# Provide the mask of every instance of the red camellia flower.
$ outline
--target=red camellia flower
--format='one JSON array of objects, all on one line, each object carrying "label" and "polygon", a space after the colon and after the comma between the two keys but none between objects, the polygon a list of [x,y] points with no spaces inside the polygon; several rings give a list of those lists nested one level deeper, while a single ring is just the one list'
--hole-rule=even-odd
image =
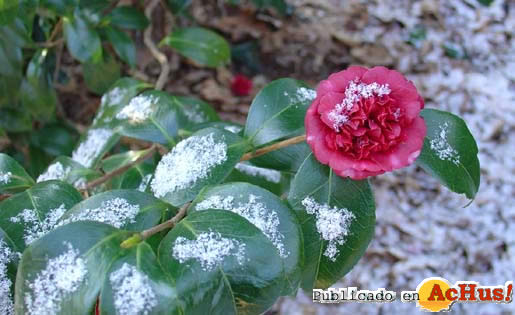
[{"label": "red camellia flower", "polygon": [[233,79],[231,84],[231,88],[233,93],[238,96],[245,96],[249,95],[252,89],[252,85],[253,85],[252,81],[250,79],[243,75],[236,75]]},{"label": "red camellia flower", "polygon": [[420,153],[426,133],[426,126],[419,114],[424,104],[413,83],[398,72],[384,67],[375,67],[371,69],[355,66],[351,66],[346,70],[330,75],[328,79],[321,82],[317,89],[317,95],[307,112],[305,119],[307,141],[319,162],[330,166],[339,176],[361,179],[404,167],[414,162]]}]

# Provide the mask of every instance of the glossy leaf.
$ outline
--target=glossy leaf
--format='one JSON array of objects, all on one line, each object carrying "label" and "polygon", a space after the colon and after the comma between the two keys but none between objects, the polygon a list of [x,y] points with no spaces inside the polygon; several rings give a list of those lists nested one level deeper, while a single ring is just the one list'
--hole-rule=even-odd
[{"label": "glossy leaf", "polygon": [[6,154],[0,152],[0,193],[5,192],[14,192],[29,188],[34,184],[34,180],[30,177],[22,166],[15,160]]},{"label": "glossy leaf", "polygon": [[295,294],[299,285],[301,274],[301,264],[303,260],[303,251],[302,238],[299,223],[293,211],[275,195],[265,189],[246,183],[240,182],[238,183],[230,183],[205,189],[197,197],[189,208],[189,213],[196,211],[204,211],[208,209],[215,209],[229,211],[238,214],[262,231],[265,236],[272,242],[282,260],[286,276],[285,286],[283,294]]},{"label": "glossy leaf", "polygon": [[88,168],[95,168],[101,159],[119,140],[120,136],[114,132],[109,128],[101,127],[97,128],[93,127],[88,130],[82,137],[72,154],[72,159],[77,162]]},{"label": "glossy leaf", "polygon": [[218,115],[211,105],[203,101],[196,98],[171,95],[171,100],[179,107],[186,118],[186,120],[182,128],[189,130],[194,130],[200,125],[221,120]]},{"label": "glossy leaf", "polygon": [[283,15],[284,15],[288,14],[291,9],[288,5],[285,0],[252,0],[252,1],[258,8],[262,8],[271,7],[277,10],[277,12]]},{"label": "glossy leaf", "polygon": [[145,311],[149,314],[186,314],[180,302],[172,279],[162,270],[152,249],[149,245],[143,242],[132,248],[128,251],[126,255],[113,262],[105,278],[100,297],[100,312],[103,314],[124,314],[128,313],[141,314],[145,313]]},{"label": "glossy leaf", "polygon": [[79,163],[66,156],[60,156],[55,159],[37,179],[38,182],[50,180],[60,180],[75,186],[78,189],[84,189],[87,183],[101,176],[100,172],[84,167]]},{"label": "glossy leaf", "polygon": [[134,231],[140,231],[154,226],[160,223],[162,219],[168,216],[169,212],[172,208],[170,205],[148,194],[134,190],[111,190],[109,191],[97,194],[77,204],[63,215],[60,220],[64,223],[88,220],[95,221],[108,224],[118,228]]},{"label": "glossy leaf", "polygon": [[304,131],[304,117],[309,106],[314,96],[315,91],[310,88],[302,81],[286,78],[274,81],[270,83],[261,90],[254,99],[251,105],[247,119],[244,135],[249,138],[254,146],[261,146],[280,139],[301,135]]},{"label": "glossy leaf", "polygon": [[150,85],[135,79],[127,77],[117,80],[106,93],[102,96],[100,105],[92,125],[95,126],[110,125],[110,124],[118,112],[126,106],[132,98],[145,89],[150,87]]},{"label": "glossy leaf", "polygon": [[207,29],[196,27],[191,27],[187,28],[180,28],[175,30],[168,36],[163,39],[161,43],[168,45],[177,50],[180,54],[193,60],[202,65],[210,67],[218,67],[229,63],[231,58],[230,53],[230,48],[228,42],[222,37],[216,33]]},{"label": "glossy leaf", "polygon": [[64,155],[70,155],[78,139],[78,136],[75,131],[60,124],[49,124],[34,132],[30,136],[30,140],[31,144],[46,152],[47,154],[55,156]]},{"label": "glossy leaf", "polygon": [[[330,168],[319,163],[311,153],[303,163],[292,181],[288,200],[290,204],[296,211],[303,231],[305,260],[303,270],[302,288],[310,291],[313,287],[320,288],[327,288],[342,278],[354,266],[364,253],[374,235],[375,215],[375,206],[374,197],[368,181],[355,181],[348,178],[342,178],[334,174]],[[305,204],[308,199],[322,207],[309,214]],[[349,213],[352,218],[346,217]],[[346,237],[344,231],[348,232]]]},{"label": "glossy leaf", "polygon": [[15,245],[17,251],[22,252],[24,248],[54,228],[60,215],[82,200],[82,198],[78,191],[68,184],[60,181],[46,181],[48,182],[39,183],[24,192],[16,194],[0,203],[0,227],[9,237]]},{"label": "glossy leaf", "polygon": [[252,163],[256,165],[261,167],[279,170],[288,172],[295,173],[298,169],[307,156],[312,152],[308,145],[304,142],[298,144],[292,145],[263,155],[252,159]]},{"label": "glossy leaf", "polygon": [[104,93],[119,79],[121,74],[121,70],[120,66],[114,57],[107,53],[97,62],[87,62],[83,63],[82,67],[84,79],[87,87],[93,92],[99,95]]},{"label": "glossy leaf", "polygon": [[51,83],[49,67],[45,65],[46,60],[48,57],[48,50],[40,50],[34,54],[27,68],[27,79],[23,80],[20,91],[21,101],[25,108],[28,109],[35,118],[40,121],[48,121],[52,119],[54,115],[58,101],[56,92]]},{"label": "glossy leaf", "polygon": [[240,137],[228,131],[211,128],[206,128],[195,133],[190,137],[181,141],[174,149],[162,158],[157,167],[152,184],[152,190],[155,195],[169,202],[173,205],[178,206],[194,199],[201,189],[208,185],[214,185],[223,181],[239,161],[247,149],[247,143]]},{"label": "glossy leaf", "polygon": [[474,198],[478,190],[480,182],[480,167],[478,157],[478,148],[473,136],[462,119],[448,112],[431,109],[424,109],[421,114],[425,121],[427,129],[427,132],[422,151],[417,160],[417,164],[451,190],[458,193],[463,193],[470,199]]},{"label": "glossy leaf", "polygon": [[0,127],[1,127],[10,132],[19,132],[28,131],[32,130],[32,119],[29,112],[25,110],[20,106],[17,108],[0,108]]},{"label": "glossy leaf", "polygon": [[187,121],[185,116],[172,96],[164,92],[155,90],[148,90],[135,97],[115,116],[117,125],[116,130],[122,135],[129,137],[163,144],[167,144],[172,146],[176,144],[178,131]]},{"label": "glossy leaf", "polygon": [[[163,268],[175,279],[178,294],[190,310],[190,314],[260,314],[269,308],[280,295],[286,281],[282,262],[275,247],[260,230],[238,215],[228,211],[206,210],[191,213],[167,234],[161,243],[158,252],[158,259]],[[203,245],[211,246],[213,250],[209,256],[203,255]],[[181,251],[177,244],[184,246]]]},{"label": "glossy leaf", "polygon": [[113,27],[107,27],[105,31],[109,41],[112,45],[117,54],[122,60],[126,62],[132,67],[136,67],[136,49],[134,43],[129,35],[124,32],[117,29]]},{"label": "glossy leaf", "polygon": [[118,27],[128,29],[143,29],[148,26],[149,22],[143,11],[131,6],[117,6],[109,15],[110,23]]},{"label": "glossy leaf", "polygon": [[[111,179],[111,189],[136,189],[143,192],[149,190],[151,180],[155,169],[156,163],[150,158],[143,162],[135,165],[122,174]],[[142,150],[138,151],[130,151],[110,156],[102,161],[102,167],[105,172],[110,172],[134,161],[148,152],[147,150]]]},{"label": "glossy leaf", "polygon": [[168,6],[173,14],[179,14],[181,13],[191,4],[192,0],[168,0],[166,1],[168,5]]},{"label": "glossy leaf", "polygon": [[4,25],[10,23],[16,16],[16,14],[18,10],[18,0],[3,0],[1,1],[0,2],[0,25]]},{"label": "glossy leaf", "polygon": [[261,168],[247,162],[240,162],[224,181],[225,183],[236,182],[246,182],[263,188],[279,196],[280,196],[284,193],[287,186],[287,179],[279,171],[265,168]]},{"label": "glossy leaf", "polygon": [[[120,247],[120,243],[130,236],[131,232],[118,230],[109,225],[96,222],[87,221],[68,224],[58,228],[36,241],[26,249],[19,264],[15,294],[15,301],[18,313],[22,314],[47,312],[53,314],[80,314],[89,315],[92,311],[105,279],[107,272],[114,262],[128,252]],[[33,304],[28,304],[30,298]]]},{"label": "glossy leaf", "polygon": [[97,62],[101,60],[102,54],[102,50],[100,38],[97,32],[88,22],[82,14],[80,14],[80,11],[76,11],[73,18],[64,18],[63,27],[65,37],[68,50],[72,56],[81,62]]}]

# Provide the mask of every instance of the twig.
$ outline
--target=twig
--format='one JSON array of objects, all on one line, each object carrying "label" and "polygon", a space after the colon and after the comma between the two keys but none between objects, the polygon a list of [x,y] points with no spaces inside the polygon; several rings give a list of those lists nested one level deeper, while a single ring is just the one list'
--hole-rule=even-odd
[{"label": "twig", "polygon": [[272,145],[261,148],[253,152],[249,152],[243,155],[243,156],[240,161],[246,161],[251,159],[282,148],[295,144],[305,141],[306,137],[305,133],[304,135],[299,136],[288,139],[272,144]]},{"label": "twig", "polygon": [[108,173],[107,173],[103,176],[92,181],[88,183],[85,189],[86,190],[90,189],[101,184],[118,175],[123,173],[130,168],[135,165],[138,164],[147,159],[153,155],[157,148],[157,145],[152,145],[145,154],[132,162],[129,163],[123,166]]},{"label": "twig", "polygon": [[186,211],[191,202],[188,202],[182,206],[174,217],[160,224],[148,229],[141,232],[133,235],[129,238],[122,242],[120,246],[123,248],[129,248],[148,238],[153,235],[158,233],[164,230],[172,228],[186,215]]},{"label": "twig", "polygon": [[[153,227],[145,230],[139,233],[134,234],[130,237],[121,243],[121,248],[130,248],[134,246],[153,235],[158,233],[164,230],[172,228],[186,215],[186,211],[191,202],[188,202],[182,206],[177,214],[171,219]],[[241,161],[245,161],[250,159],[267,153],[276,150],[295,144],[302,142],[306,139],[306,135],[303,135],[295,137],[278,142],[266,147],[260,149],[253,152],[246,153],[241,159]],[[155,144],[154,147],[158,147]]]},{"label": "twig", "polygon": [[160,51],[155,44],[152,39],[152,13],[156,6],[159,4],[160,0],[152,0],[145,10],[145,14],[150,22],[147,28],[144,33],[144,42],[147,47],[150,51],[154,58],[160,63],[161,67],[161,71],[159,76],[155,84],[155,88],[158,90],[162,90],[168,78],[168,75],[170,71],[170,65],[165,54]]},{"label": "twig", "polygon": [[64,41],[62,41],[57,48],[56,63],[56,65],[53,76],[53,82],[57,82],[59,74],[61,63],[61,59],[64,46]]}]

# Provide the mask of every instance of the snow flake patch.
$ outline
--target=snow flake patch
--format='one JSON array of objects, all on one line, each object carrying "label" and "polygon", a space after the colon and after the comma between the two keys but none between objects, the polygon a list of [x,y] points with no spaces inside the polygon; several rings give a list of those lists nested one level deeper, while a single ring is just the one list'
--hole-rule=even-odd
[{"label": "snow flake patch", "polygon": [[151,183],[151,187],[153,192],[156,197],[162,197],[170,192],[191,187],[196,181],[207,177],[212,168],[226,161],[227,157],[227,145],[223,142],[216,142],[214,138],[214,133],[203,136],[192,136],[178,143],[171,152],[163,156],[156,169],[155,176]]},{"label": "snow flake patch", "polygon": [[270,182],[275,183],[279,183],[281,179],[281,174],[279,171],[263,168],[258,167],[245,163],[239,163],[234,167],[241,172],[251,176],[257,177],[258,176],[263,178]]},{"label": "snow flake patch", "polygon": [[272,242],[277,249],[281,257],[285,258],[289,256],[289,252],[286,251],[283,244],[284,236],[279,230],[280,221],[277,213],[271,209],[267,208],[266,205],[257,201],[260,197],[250,194],[248,202],[235,204],[233,196],[228,196],[224,198],[221,196],[215,195],[204,200],[196,205],[196,210],[216,209],[227,210],[242,216],[262,231],[265,236]]},{"label": "snow flake patch", "polygon": [[70,243],[64,242],[68,250],[62,254],[54,258],[48,260],[46,268],[40,271],[32,282],[27,281],[27,285],[32,292],[27,292],[24,298],[27,314],[48,315],[59,313],[61,309],[61,302],[78,289],[85,279],[88,272],[86,266],[85,261],[79,257],[80,253]]},{"label": "snow flake patch", "polygon": [[91,167],[94,161],[101,152],[104,147],[107,143],[113,134],[111,130],[103,128],[97,128],[95,129],[90,129],[87,134],[86,138],[72,154],[72,159],[86,167]]},{"label": "snow flake patch", "polygon": [[103,201],[98,208],[82,210],[80,213],[75,213],[58,224],[62,225],[78,221],[85,221],[89,220],[108,224],[116,228],[120,228],[128,223],[135,223],[135,218],[140,210],[139,205],[133,205],[123,198],[114,198],[114,199]]},{"label": "snow flake patch", "polygon": [[57,208],[48,211],[44,219],[40,219],[36,210],[34,209],[25,209],[21,212],[14,216],[9,219],[13,223],[23,223],[25,227],[24,230],[24,241],[27,246],[33,242],[40,238],[52,230],[56,227],[58,221],[67,210],[64,204],[62,204]]},{"label": "snow flake patch", "polygon": [[[296,97],[298,101],[302,102],[307,101],[311,101],[315,99],[317,94],[316,95],[316,90],[311,89],[303,87],[301,87],[296,90]],[[288,95],[286,91],[284,95],[286,96]]]},{"label": "snow flake patch", "polygon": [[388,84],[383,84],[381,85],[375,82],[368,84],[363,83],[358,80],[355,80],[350,82],[345,91],[345,97],[342,102],[336,105],[334,109],[329,112],[328,117],[331,122],[333,122],[333,130],[338,131],[349,119],[348,115],[356,103],[363,99],[369,98],[373,96],[381,97],[390,94],[391,90]]},{"label": "snow flake patch", "polygon": [[157,304],[156,296],[151,286],[149,278],[135,267],[126,263],[124,263],[121,268],[111,273],[109,277],[110,282],[114,295],[114,305],[116,310],[116,314],[131,315],[143,314],[148,315]]},{"label": "snow flake patch", "polygon": [[331,208],[328,204],[319,204],[311,197],[307,197],[302,201],[302,205],[305,207],[308,214],[316,215],[316,227],[318,232],[323,239],[329,242],[324,254],[324,255],[334,262],[339,253],[339,251],[336,245],[343,245],[350,232],[349,230],[351,222],[355,218],[354,214],[345,208],[339,208],[335,207]]},{"label": "snow flake patch", "polygon": [[14,306],[10,289],[11,289],[12,283],[8,276],[7,271],[7,266],[13,258],[14,254],[11,250],[2,238],[0,241],[0,314],[10,315],[14,313]]},{"label": "snow flake patch", "polygon": [[149,184],[152,177],[152,174],[146,174],[142,179],[139,186],[138,185],[138,190],[142,192],[145,192]]},{"label": "snow flake patch", "polygon": [[437,154],[440,160],[449,161],[457,165],[460,163],[460,156],[456,150],[448,143],[447,136],[449,124],[446,121],[443,125],[439,126],[440,131],[438,137],[430,141],[430,145],[431,149]]},{"label": "snow flake patch", "polygon": [[115,117],[120,120],[127,119],[132,122],[140,122],[145,120],[153,114],[155,109],[153,105],[157,103],[158,98],[152,95],[139,95],[133,98],[132,98],[128,105],[123,108]]},{"label": "snow flake patch", "polygon": [[187,118],[191,121],[195,123],[203,123],[208,121],[208,117],[206,117],[206,115],[202,110],[201,106],[199,104],[195,104],[190,106],[185,106],[183,107],[183,111]]},{"label": "snow flake patch", "polygon": [[60,162],[56,162],[52,164],[51,164],[44,173],[43,173],[37,178],[37,182],[39,182],[51,180],[62,180],[67,176],[70,171],[70,167],[64,168],[62,164]]},{"label": "snow flake patch", "polygon": [[193,259],[200,262],[201,266],[204,271],[209,271],[222,264],[224,260],[227,256],[234,256],[240,265],[244,263],[245,259],[245,249],[246,245],[237,240],[229,238],[222,237],[220,233],[211,231],[200,233],[196,240],[190,240],[184,237],[178,237],[175,241],[172,251],[173,257],[181,263]]},{"label": "snow flake patch", "polygon": [[5,172],[7,173],[0,172],[0,183],[3,184],[7,184],[9,183],[12,176],[12,173],[10,172]]},{"label": "snow flake patch", "polygon": [[122,102],[126,92],[126,89],[120,87],[116,87],[110,91],[109,92],[104,94],[101,99],[101,104],[110,105],[116,105],[121,103]]},{"label": "snow flake patch", "polygon": [[230,125],[226,126],[225,125],[224,129],[230,132],[237,134],[242,130],[242,127],[238,126]]}]

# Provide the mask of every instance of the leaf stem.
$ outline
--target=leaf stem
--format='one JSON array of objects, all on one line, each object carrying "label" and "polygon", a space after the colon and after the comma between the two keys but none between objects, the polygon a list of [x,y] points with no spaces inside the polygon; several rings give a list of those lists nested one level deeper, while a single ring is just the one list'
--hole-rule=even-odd
[{"label": "leaf stem", "polygon": [[119,168],[107,173],[101,177],[94,180],[88,183],[85,189],[86,190],[90,189],[99,185],[105,182],[114,177],[123,173],[135,165],[140,163],[152,156],[156,150],[157,150],[158,146],[154,144],[148,150],[145,154],[133,161]]},{"label": "leaf stem", "polygon": [[304,135],[299,136],[287,139],[273,144],[259,149],[255,151],[244,154],[242,158],[241,157],[241,161],[246,161],[251,159],[265,154],[285,147],[299,143],[305,141],[306,137],[305,133]]},{"label": "leaf stem", "polygon": [[122,242],[120,246],[123,248],[130,248],[134,246],[153,235],[158,233],[164,230],[172,228],[186,215],[186,211],[191,202],[188,202],[181,207],[175,216],[168,220],[160,224],[133,235],[129,238]]},{"label": "leaf stem", "polygon": [[152,22],[152,14],[157,5],[160,3],[160,0],[152,0],[146,7],[145,14],[150,22],[147,28],[144,32],[144,43],[147,47],[151,53],[154,58],[158,61],[161,66],[161,71],[159,76],[155,84],[155,90],[162,90],[168,78],[169,73],[171,68],[166,55],[159,50],[156,45],[152,39],[152,29],[153,31]]}]

